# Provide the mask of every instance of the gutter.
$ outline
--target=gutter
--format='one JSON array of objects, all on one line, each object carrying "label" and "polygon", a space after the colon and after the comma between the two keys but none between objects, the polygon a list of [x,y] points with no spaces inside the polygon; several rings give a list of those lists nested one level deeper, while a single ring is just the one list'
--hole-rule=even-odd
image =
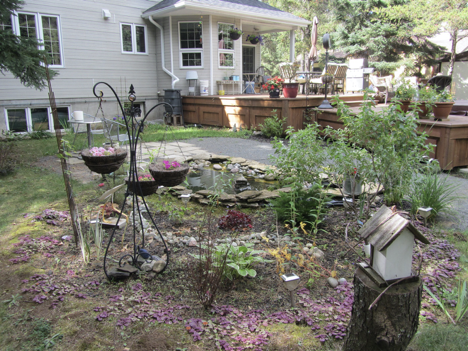
[{"label": "gutter", "polygon": [[163,71],[169,75],[172,79],[172,89],[174,89],[175,85],[179,80],[180,79],[176,76],[170,71],[165,67],[165,59],[164,34],[162,26],[157,23],[152,17],[153,16],[149,16],[148,18],[150,22],[154,25],[160,30],[161,42],[161,62]]}]

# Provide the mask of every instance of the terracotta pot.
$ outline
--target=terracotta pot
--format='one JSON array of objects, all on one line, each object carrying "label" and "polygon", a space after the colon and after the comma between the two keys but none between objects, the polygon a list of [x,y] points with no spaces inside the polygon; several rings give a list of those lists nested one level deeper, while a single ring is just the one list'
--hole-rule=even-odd
[{"label": "terracotta pot", "polygon": [[230,38],[233,40],[238,40],[242,34],[237,33],[233,32],[229,33]]},{"label": "terracotta pot", "polygon": [[279,98],[280,96],[280,91],[277,87],[277,89],[275,89],[271,91],[269,91],[269,97],[272,98]]},{"label": "terracotta pot", "polygon": [[447,119],[450,114],[451,111],[454,104],[454,102],[437,102],[433,107],[434,119],[436,120],[440,120]]},{"label": "terracotta pot", "polygon": [[424,102],[417,104],[418,110],[419,108],[418,115],[420,119],[427,119],[429,118],[429,114],[432,110],[432,106],[430,105],[426,105]]},{"label": "terracotta pot", "polygon": [[411,101],[398,101],[402,104],[400,106],[402,111],[405,113],[407,113],[409,109],[409,104],[410,106]]},{"label": "terracotta pot", "polygon": [[296,98],[298,92],[299,84],[300,83],[283,83],[283,94],[285,98]]}]

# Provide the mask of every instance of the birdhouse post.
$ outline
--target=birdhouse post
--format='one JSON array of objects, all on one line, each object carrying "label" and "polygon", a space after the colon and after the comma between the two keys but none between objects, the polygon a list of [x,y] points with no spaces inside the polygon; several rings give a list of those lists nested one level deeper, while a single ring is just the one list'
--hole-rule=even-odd
[{"label": "birdhouse post", "polygon": [[412,257],[416,239],[426,244],[430,243],[409,221],[384,205],[358,232],[370,247],[370,264],[364,263],[359,264],[354,277],[354,299],[352,315],[342,351],[372,351],[380,349],[393,350],[405,350],[417,330],[421,303],[422,281],[416,273],[412,271]]}]

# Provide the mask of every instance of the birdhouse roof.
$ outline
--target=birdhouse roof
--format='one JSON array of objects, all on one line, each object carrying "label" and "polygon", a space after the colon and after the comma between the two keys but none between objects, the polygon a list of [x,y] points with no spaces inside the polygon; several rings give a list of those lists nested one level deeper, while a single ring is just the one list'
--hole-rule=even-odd
[{"label": "birdhouse roof", "polygon": [[372,245],[379,251],[386,249],[403,231],[406,227],[415,237],[415,238],[428,245],[429,241],[414,227],[410,221],[404,218],[397,213],[392,211],[387,206],[382,206],[378,212],[370,219],[365,224],[359,231],[361,238],[365,238],[366,242]]}]

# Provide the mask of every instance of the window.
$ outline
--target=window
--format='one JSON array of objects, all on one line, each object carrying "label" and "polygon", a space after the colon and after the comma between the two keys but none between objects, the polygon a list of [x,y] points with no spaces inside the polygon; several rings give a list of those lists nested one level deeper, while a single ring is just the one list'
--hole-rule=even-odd
[{"label": "window", "polygon": [[202,31],[202,22],[179,22],[179,33],[180,55],[180,68],[186,68],[203,67],[203,62],[202,57],[203,52]]},{"label": "window", "polygon": [[0,30],[13,30],[11,18],[9,19],[7,19],[6,22],[0,22]]},{"label": "window", "polygon": [[21,37],[28,38],[34,38],[38,40],[40,44],[40,49],[43,49],[48,52],[50,56],[48,64],[53,67],[58,67],[63,66],[61,38],[59,17],[50,15],[23,13],[18,13],[18,16],[13,16],[14,23],[13,27],[15,33]]},{"label": "window", "polygon": [[146,26],[142,25],[123,23],[121,23],[121,44],[123,53],[142,54],[147,54],[147,47]]},{"label": "window", "polygon": [[220,68],[230,68],[230,69],[234,68],[234,41],[230,38],[229,31],[234,28],[233,24],[218,23],[218,56],[219,60],[218,63]]},{"label": "window", "polygon": [[[43,131],[47,130],[54,131],[54,124],[51,107],[39,107],[37,108],[7,109],[5,114],[6,118],[6,123],[8,131],[20,133],[24,132]],[[68,107],[58,107],[57,109],[60,127],[58,128],[63,128],[67,126],[69,118],[69,111]]]}]

